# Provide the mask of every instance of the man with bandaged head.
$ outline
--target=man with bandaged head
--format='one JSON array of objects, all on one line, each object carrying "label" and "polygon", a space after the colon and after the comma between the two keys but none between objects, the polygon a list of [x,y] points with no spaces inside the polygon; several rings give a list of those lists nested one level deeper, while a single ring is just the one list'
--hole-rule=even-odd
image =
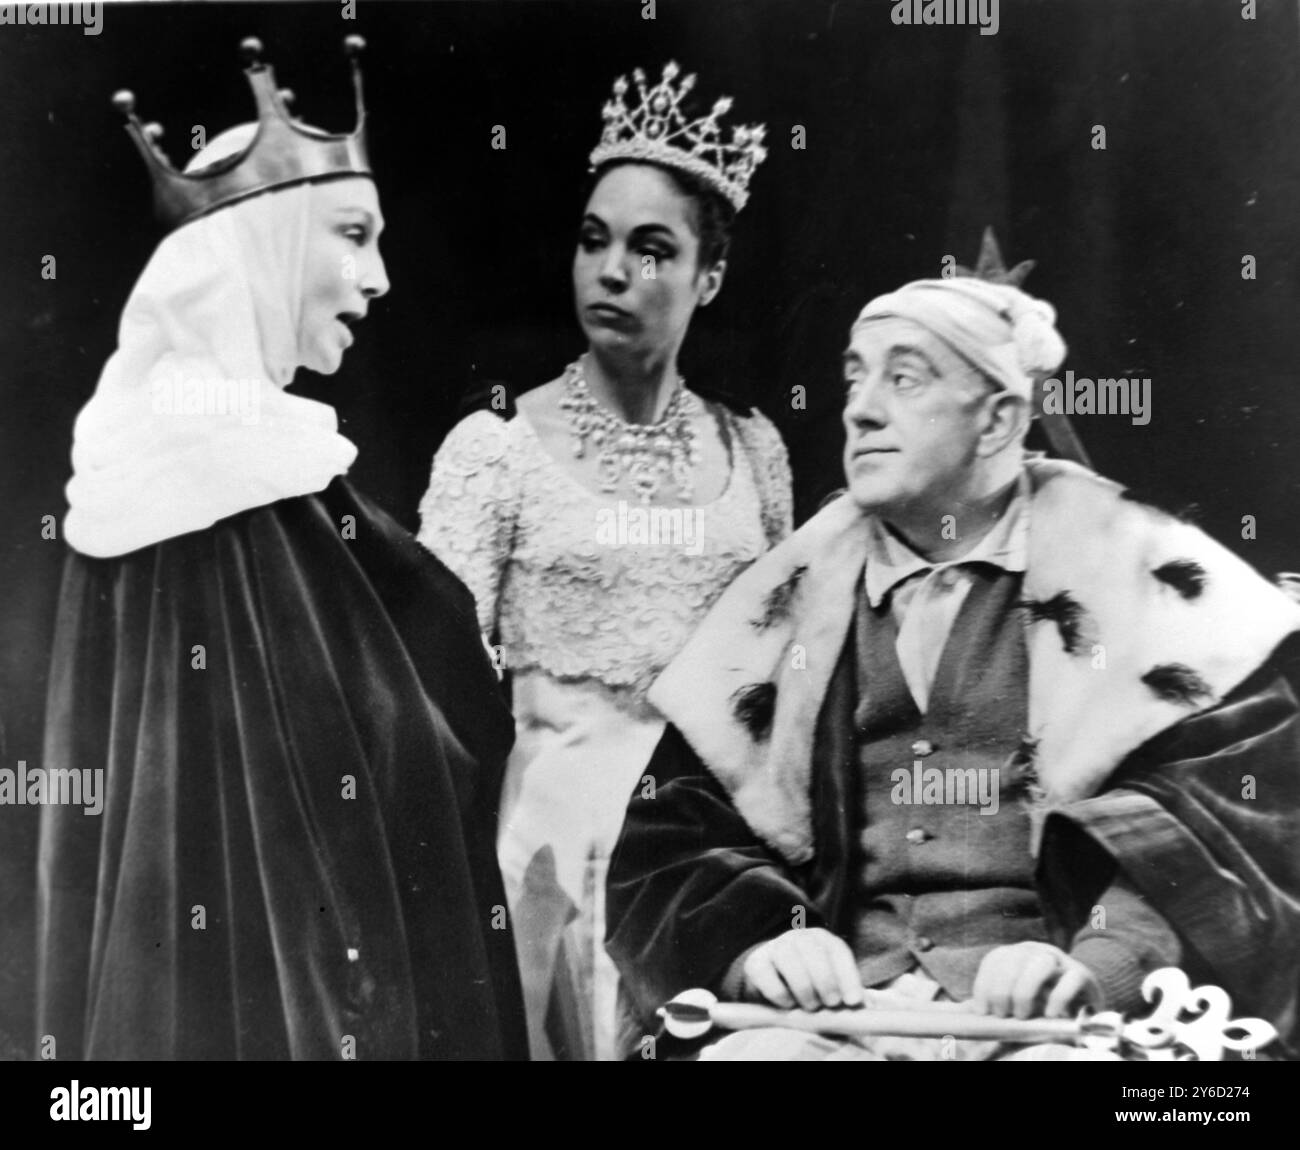
[{"label": "man with bandaged head", "polygon": [[[608,879],[608,944],[650,1034],[654,1008],[689,987],[784,1008],[958,1002],[983,1015],[1068,1017],[1082,1007],[1128,1012],[1141,1005],[1144,976],[1169,965],[1229,991],[1236,1011],[1268,1018],[1286,1040],[1294,1029],[1300,932],[1300,867],[1294,854],[1300,733],[1294,694],[1272,664],[1277,647],[1300,626],[1300,606],[1208,536],[1079,465],[1026,452],[1034,384],[1065,359],[1053,308],[1027,294],[1005,273],[912,282],[867,304],[852,327],[844,357],[845,491],[734,582],[650,694],[670,724],[632,802]],[[849,1043],[783,1030],[743,1030],[713,1045],[708,1058],[1004,1058],[1018,1055],[999,1043],[878,1038]],[[1056,1048],[1020,1048],[1018,1056],[1053,1057]]]}]

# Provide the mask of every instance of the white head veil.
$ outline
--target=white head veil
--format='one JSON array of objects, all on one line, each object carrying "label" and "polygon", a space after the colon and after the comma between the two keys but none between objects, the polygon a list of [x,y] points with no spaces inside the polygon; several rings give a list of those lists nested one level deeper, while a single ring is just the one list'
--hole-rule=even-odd
[{"label": "white head veil", "polygon": [[284,392],[299,364],[299,320],[313,185],[303,184],[264,193],[183,225],[160,243],[131,293],[120,322],[118,348],[104,366],[96,391],[76,420],[64,536],[75,550],[94,557],[118,556],[205,527],[238,512],[321,490],[351,466],[357,448],[339,433],[333,407]]}]

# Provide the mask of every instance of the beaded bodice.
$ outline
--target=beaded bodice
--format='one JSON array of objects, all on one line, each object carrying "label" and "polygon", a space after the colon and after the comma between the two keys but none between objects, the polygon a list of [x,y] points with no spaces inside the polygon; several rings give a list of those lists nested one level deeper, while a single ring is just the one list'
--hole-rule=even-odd
[{"label": "beaded bodice", "polygon": [[549,453],[523,414],[508,421],[484,410],[468,416],[449,433],[434,461],[430,485],[421,505],[420,540],[460,576],[476,597],[480,627],[501,645],[504,665],[511,671],[538,669],[565,681],[595,680],[635,705],[731,580],[790,530],[792,511],[788,459],[778,433],[759,413],[744,417],[722,410],[732,456],[730,475],[723,492],[710,503],[688,508],[643,508],[638,502],[586,488]]}]

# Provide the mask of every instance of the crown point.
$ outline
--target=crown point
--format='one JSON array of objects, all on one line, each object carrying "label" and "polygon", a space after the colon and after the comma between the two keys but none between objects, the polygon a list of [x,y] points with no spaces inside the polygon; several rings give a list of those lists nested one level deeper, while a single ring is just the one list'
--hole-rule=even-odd
[{"label": "crown point", "polygon": [[670,61],[664,65],[662,75],[664,79],[669,80],[675,79],[680,71],[679,65],[674,61]]},{"label": "crown point", "polygon": [[355,57],[361,54],[366,49],[366,43],[365,38],[357,34],[351,34],[346,37],[344,41],[344,49],[346,54],[350,57]]},{"label": "crown point", "polygon": [[633,78],[637,84],[644,84],[645,80],[645,75],[643,70],[639,66],[633,70]]},{"label": "crown point", "polygon": [[121,88],[111,96],[116,108],[127,115],[127,130],[152,176],[156,214],[172,229],[259,192],[337,176],[370,176],[359,66],[351,69],[358,116],[355,128],[345,135],[307,129],[288,109],[295,100],[293,91],[275,86],[271,67],[261,64],[262,42],[254,36],[239,41],[240,51],[249,62],[243,71],[256,99],[258,118],[247,145],[235,155],[229,150],[217,164],[182,173],[166,156],[159,144],[164,133],[161,124],[140,122],[133,92]]},{"label": "crown point", "polygon": [[980,253],[974,270],[959,265],[956,270],[959,276],[968,276],[994,283],[1020,287],[1024,279],[1034,267],[1034,261],[1023,261],[1009,270],[1005,265],[998,242],[992,227],[986,227],[982,236]]},{"label": "crown point", "polygon": [[713,115],[724,115],[731,109],[733,102],[732,97],[722,97],[717,100],[713,106]]}]

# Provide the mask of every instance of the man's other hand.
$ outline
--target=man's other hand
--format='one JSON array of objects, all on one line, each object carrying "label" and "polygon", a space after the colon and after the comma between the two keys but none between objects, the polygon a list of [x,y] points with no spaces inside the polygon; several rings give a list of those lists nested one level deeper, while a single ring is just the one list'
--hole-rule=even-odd
[{"label": "man's other hand", "polygon": [[808,1011],[824,1007],[859,1006],[864,1000],[856,962],[849,946],[839,937],[826,929],[811,927],[791,930],[753,949],[743,963],[745,987],[750,997],[757,997],[786,1010],[798,1006]]},{"label": "man's other hand", "polygon": [[975,978],[971,1000],[975,1012],[1022,1019],[1038,1015],[1049,1017],[1067,1017],[1082,1004],[1098,1009],[1102,1003],[1102,993],[1096,978],[1087,967],[1058,948],[1042,942],[1027,941],[993,949],[983,959]]}]

